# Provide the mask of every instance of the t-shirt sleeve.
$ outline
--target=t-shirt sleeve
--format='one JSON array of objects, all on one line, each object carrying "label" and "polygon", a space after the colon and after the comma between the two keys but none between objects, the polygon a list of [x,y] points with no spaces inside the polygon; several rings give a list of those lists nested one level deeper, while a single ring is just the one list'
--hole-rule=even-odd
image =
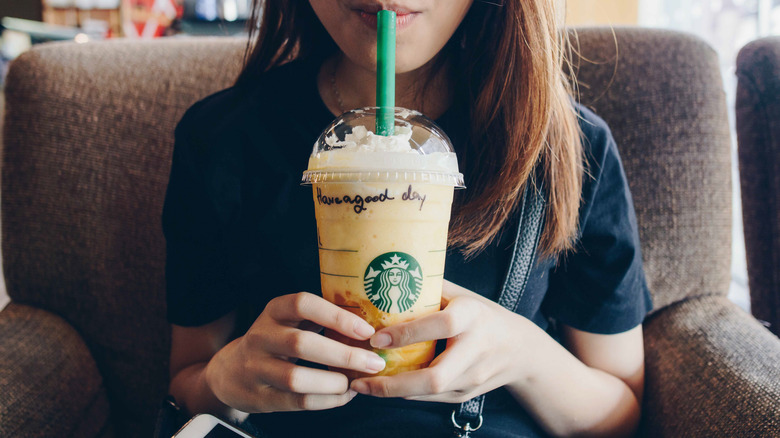
[{"label": "t-shirt sleeve", "polygon": [[223,200],[215,200],[213,182],[217,179],[207,168],[206,146],[203,138],[197,135],[191,109],[177,126],[170,176],[162,216],[163,231],[166,241],[166,287],[167,317],[170,323],[185,326],[199,326],[210,322],[226,314],[238,305],[240,298],[236,289],[231,287],[229,281],[230,251],[227,237],[229,226]]},{"label": "t-shirt sleeve", "polygon": [[605,124],[600,120],[585,131],[586,151],[588,162],[583,189],[583,202],[580,214],[579,236],[573,253],[565,254],[551,273],[549,290],[542,309],[547,317],[561,323],[583,331],[602,334],[614,334],[626,331],[642,323],[652,304],[644,273],[635,212],[632,199],[615,141]]}]

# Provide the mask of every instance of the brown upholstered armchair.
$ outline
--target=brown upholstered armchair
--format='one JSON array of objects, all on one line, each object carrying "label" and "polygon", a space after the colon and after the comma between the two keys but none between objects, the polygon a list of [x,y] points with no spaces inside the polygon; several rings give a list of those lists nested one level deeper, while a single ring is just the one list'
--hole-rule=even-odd
[{"label": "brown upholstered armchair", "polygon": [[[239,66],[244,42],[228,39],[174,39],[150,42],[116,41],[83,45],[54,44],[39,47],[13,62],[7,82],[7,108],[2,183],[3,258],[11,304],[0,313],[0,436],[150,436],[157,408],[166,391],[169,338],[164,313],[164,245],[159,220],[171,155],[173,127],[186,108],[197,99],[230,84]],[[636,204],[648,281],[657,308],[646,322],[647,383],[643,429],[645,436],[775,436],[780,428],[780,340],[726,299],[729,280],[731,205],[729,137],[725,101],[715,53],[702,42],[689,36],[661,31],[592,29],[579,31],[579,50],[584,59],[577,68],[581,99],[609,122],[618,141]]]},{"label": "brown upholstered armchair", "polygon": [[736,107],[740,173],[744,228],[752,312],[759,319],[767,322],[771,331],[780,337],[780,37],[771,37],[752,42],[741,50],[737,60],[738,89]]}]

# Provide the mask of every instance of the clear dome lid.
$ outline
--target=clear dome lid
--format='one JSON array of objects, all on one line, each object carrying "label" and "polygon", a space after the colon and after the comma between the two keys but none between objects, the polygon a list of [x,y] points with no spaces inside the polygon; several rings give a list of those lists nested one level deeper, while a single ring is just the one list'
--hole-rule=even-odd
[{"label": "clear dome lid", "polygon": [[406,181],[450,185],[460,188],[464,187],[463,175],[459,171],[456,157],[449,137],[431,119],[416,111],[403,108],[394,108],[394,136],[374,135],[378,107],[367,107],[349,111],[336,118],[322,133],[314,145],[307,170],[302,177],[302,184],[355,181]]}]

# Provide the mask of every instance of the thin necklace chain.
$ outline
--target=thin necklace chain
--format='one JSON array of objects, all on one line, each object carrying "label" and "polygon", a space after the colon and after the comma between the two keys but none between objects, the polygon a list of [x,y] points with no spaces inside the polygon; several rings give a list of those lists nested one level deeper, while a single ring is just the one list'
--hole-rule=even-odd
[{"label": "thin necklace chain", "polygon": [[337,100],[338,108],[341,113],[346,112],[341,95],[338,88],[336,80],[336,72],[340,62],[337,60],[331,72],[331,80],[332,90]]}]

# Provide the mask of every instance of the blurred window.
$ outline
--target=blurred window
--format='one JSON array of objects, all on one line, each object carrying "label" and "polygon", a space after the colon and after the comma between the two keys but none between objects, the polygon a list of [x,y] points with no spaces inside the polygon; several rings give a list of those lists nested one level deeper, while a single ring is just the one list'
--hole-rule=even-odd
[{"label": "blurred window", "polygon": [[735,104],[737,80],[735,73],[736,58],[739,50],[752,40],[771,35],[780,35],[780,0],[640,0],[639,9],[639,22],[641,26],[671,29],[693,33],[707,41],[718,52],[727,100],[732,134],[733,194],[734,212],[733,221],[732,280],[729,297],[743,308],[749,309],[749,298],[739,185],[737,157],[736,153]]}]

